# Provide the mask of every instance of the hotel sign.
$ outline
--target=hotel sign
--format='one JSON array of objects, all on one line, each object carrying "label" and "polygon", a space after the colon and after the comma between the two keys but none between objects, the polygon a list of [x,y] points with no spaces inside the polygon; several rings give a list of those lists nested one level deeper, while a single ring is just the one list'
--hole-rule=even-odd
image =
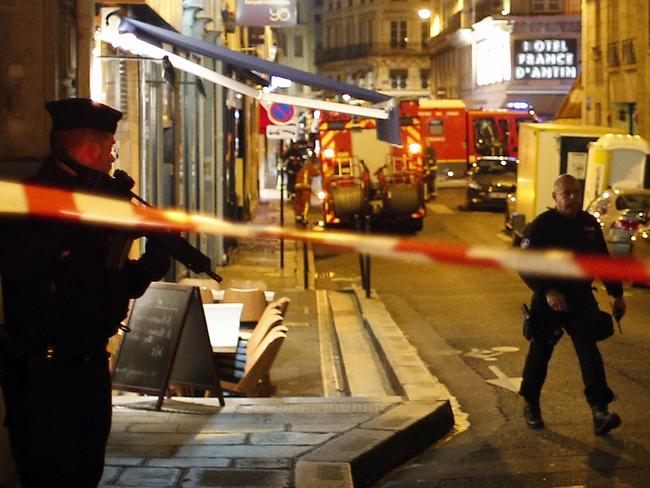
[{"label": "hotel sign", "polygon": [[577,62],[576,58],[577,44],[576,39],[519,39],[514,41],[514,50],[513,54],[514,64],[514,78],[518,80],[525,79],[541,80],[546,79],[573,79],[577,77]]}]

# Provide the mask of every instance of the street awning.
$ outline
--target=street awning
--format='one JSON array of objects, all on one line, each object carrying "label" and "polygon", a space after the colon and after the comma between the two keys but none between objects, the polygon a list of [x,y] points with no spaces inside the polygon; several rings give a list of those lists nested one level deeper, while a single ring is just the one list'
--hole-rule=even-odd
[{"label": "street awning", "polygon": [[[102,29],[102,39],[117,47],[158,59],[167,58],[173,66],[247,96],[255,98],[262,103],[284,103],[309,108],[349,114],[377,119],[377,138],[393,144],[401,145],[401,136],[399,126],[399,110],[394,99],[386,94],[327,78],[322,76],[241,53],[198,39],[187,36],[126,17],[122,17],[119,27],[119,32],[112,32],[108,29]],[[369,107],[287,95],[257,89],[227,77],[162,48],[161,43],[167,44],[247,70],[285,78],[297,83],[363,100],[374,104]]]}]

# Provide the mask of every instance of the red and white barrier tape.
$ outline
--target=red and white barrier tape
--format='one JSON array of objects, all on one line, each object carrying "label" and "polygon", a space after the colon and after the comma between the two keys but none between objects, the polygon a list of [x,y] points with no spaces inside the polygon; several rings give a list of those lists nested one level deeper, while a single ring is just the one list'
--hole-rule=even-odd
[{"label": "red and white barrier tape", "polygon": [[554,250],[544,251],[496,248],[481,246],[466,246],[408,238],[358,234],[349,232],[322,232],[293,230],[281,227],[231,223],[202,214],[193,214],[176,210],[162,210],[134,205],[128,202],[105,197],[5,181],[0,181],[0,215],[36,216],[94,223],[119,227],[150,230],[163,229],[245,238],[278,238],[304,240],[320,245],[372,255],[404,260],[488,267],[545,276],[576,278],[598,277],[604,279],[638,282],[650,282],[650,262],[631,258],[612,258],[604,256],[580,254]]}]

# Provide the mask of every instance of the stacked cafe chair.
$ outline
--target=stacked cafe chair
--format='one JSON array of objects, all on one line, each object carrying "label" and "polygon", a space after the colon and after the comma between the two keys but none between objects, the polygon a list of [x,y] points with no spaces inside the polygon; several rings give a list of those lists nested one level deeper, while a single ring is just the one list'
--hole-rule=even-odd
[{"label": "stacked cafe chair", "polygon": [[[215,354],[215,362],[222,380],[222,388],[234,394],[240,394],[256,396],[268,396],[272,390],[270,379],[270,368],[288,331],[287,327],[283,325],[284,316],[282,312],[286,312],[290,299],[283,297],[268,304],[254,328],[250,331],[240,331],[240,340],[235,354]],[[255,391],[251,391],[251,380],[254,376],[255,380]],[[246,378],[238,390],[232,386]],[[267,339],[270,335],[274,339]]]}]

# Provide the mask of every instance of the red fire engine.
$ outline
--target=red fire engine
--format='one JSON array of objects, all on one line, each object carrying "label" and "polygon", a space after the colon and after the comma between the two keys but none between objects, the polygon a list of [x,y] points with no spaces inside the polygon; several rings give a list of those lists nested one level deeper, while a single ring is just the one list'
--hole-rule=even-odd
[{"label": "red fire engine", "polygon": [[[328,112],[322,114],[319,128],[324,189],[326,195],[324,204],[326,225],[346,222],[346,216],[337,214],[332,192],[327,191],[331,178],[339,169],[341,160],[355,158],[364,166],[368,176],[359,182],[367,187],[356,193],[370,196],[370,201],[358,206],[372,209],[377,220],[394,223],[409,222],[412,229],[419,230],[425,211],[424,201],[435,195],[435,177],[437,172],[449,177],[464,178],[468,167],[479,156],[518,156],[518,128],[520,123],[535,121],[535,116],[528,111],[510,110],[467,110],[462,100],[421,99],[400,102],[400,122],[403,146],[397,147],[378,140],[375,133],[376,124],[375,120]],[[346,205],[349,215],[357,211]],[[372,197],[381,202],[378,208]],[[370,177],[376,178],[374,184]]]},{"label": "red fire engine", "polygon": [[438,172],[450,176],[465,177],[467,165],[475,162],[478,156],[503,156],[518,157],[518,125],[523,122],[532,122],[536,120],[534,114],[525,110],[468,110],[462,100],[442,99],[423,99],[402,102],[400,108],[403,124],[412,119],[414,123],[419,124],[422,142],[425,152],[429,152],[437,164]]},{"label": "red fire engine", "polygon": [[[402,139],[406,141],[409,148],[406,152],[401,148],[377,140],[375,132],[376,124],[373,119],[359,119],[335,113],[326,113],[320,125],[320,151],[322,166],[324,198],[323,205],[325,225],[349,224],[370,214],[373,223],[387,230],[401,229],[417,231],[421,229],[425,211],[423,188],[424,169],[422,159],[419,129],[412,125],[402,126]],[[364,200],[360,202],[356,195],[362,195]]]}]

